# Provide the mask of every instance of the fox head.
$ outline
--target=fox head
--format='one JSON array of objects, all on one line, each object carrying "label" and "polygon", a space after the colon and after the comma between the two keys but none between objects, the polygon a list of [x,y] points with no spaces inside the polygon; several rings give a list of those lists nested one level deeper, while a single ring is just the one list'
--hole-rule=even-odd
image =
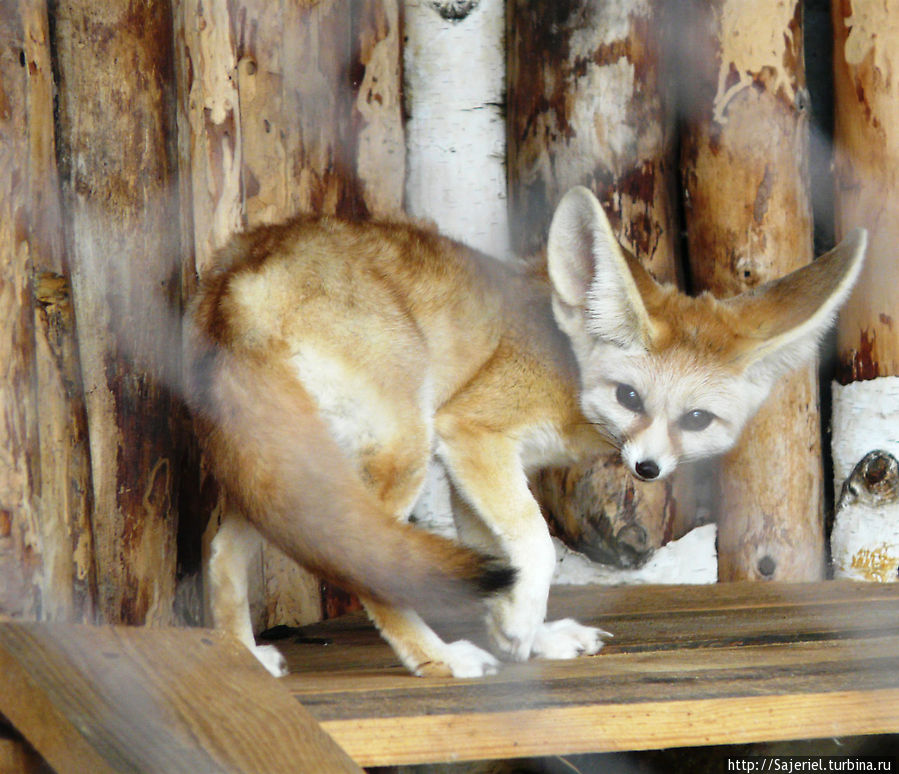
[{"label": "fox head", "polygon": [[587,189],[578,187],[566,193],[555,212],[548,236],[548,267],[553,288],[552,307],[558,326],[569,336],[581,375],[580,403],[584,417],[616,442],[629,469],[641,480],[664,479],[682,462],[722,454],[736,443],[745,424],[758,409],[779,377],[810,360],[861,271],[867,232],[857,228],[836,249],[788,275],[731,298],[719,300],[707,293],[691,298],[653,280],[634,257],[622,251],[596,198]]}]

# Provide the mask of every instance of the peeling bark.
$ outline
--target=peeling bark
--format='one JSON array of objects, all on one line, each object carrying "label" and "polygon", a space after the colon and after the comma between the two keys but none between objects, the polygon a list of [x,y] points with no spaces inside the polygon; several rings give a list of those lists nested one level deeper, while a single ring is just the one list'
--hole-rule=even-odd
[{"label": "peeling bark", "polygon": [[899,284],[899,263],[895,258],[895,246],[899,237],[899,57],[896,53],[899,42],[899,22],[885,6],[867,2],[840,0],[833,4],[833,26],[835,38],[835,152],[836,226],[838,238],[859,225],[870,230],[865,267],[850,300],[841,312],[838,330],[838,378],[842,384],[884,376],[899,376],[899,307],[896,300],[896,288]]},{"label": "peeling bark", "polygon": [[[622,4],[511,1],[507,4],[508,42],[508,84],[509,198],[514,250],[529,254],[543,249],[552,213],[560,197],[573,185],[588,185],[598,196],[622,244],[635,253],[659,280],[676,282],[678,229],[673,205],[676,180],[673,121],[662,82],[665,57],[660,32],[664,27],[662,3],[643,0]],[[555,531],[565,541],[597,560],[628,566],[638,562],[646,552],[683,533],[687,528],[677,510],[687,493],[678,486],[635,483],[616,453],[601,456],[595,463],[544,472],[535,480],[535,489]]]},{"label": "peeling bark", "polygon": [[[832,445],[836,493],[856,465],[877,449],[899,455],[899,413],[895,410],[899,386],[899,303],[895,292],[899,284],[899,268],[895,248],[899,234],[899,55],[899,19],[885,5],[857,0],[836,0],[832,5],[834,41],[835,134],[834,158],[836,229],[838,239],[858,225],[868,228],[868,244],[865,265],[856,288],[840,315],[837,333],[838,357],[837,382],[833,386],[833,424]],[[856,574],[862,578],[895,580],[896,541],[889,520],[895,522],[896,506],[859,502],[846,512],[838,512],[831,545],[837,574],[850,572],[845,564],[867,550],[872,563],[879,555],[881,566],[890,554],[892,571],[882,578],[867,565]]]},{"label": "peeling bark", "polygon": [[101,614],[107,622],[170,624],[175,583],[178,475],[180,467],[178,405],[161,379],[178,372],[178,324],[180,284],[177,183],[175,179],[171,11],[168,3],[113,2],[98,4],[82,0],[68,0],[55,4],[55,24],[59,78],[58,91],[62,190],[71,221],[69,236],[73,294],[86,399],[95,507],[94,533]]},{"label": "peeling bark", "polygon": [[28,212],[27,168],[21,161],[27,157],[27,74],[18,54],[25,60],[23,20],[19,8],[7,2],[0,9],[0,34],[3,40],[18,41],[20,46],[4,45],[0,51],[0,214],[0,306],[4,311],[0,324],[0,358],[3,371],[0,381],[0,581],[0,608],[6,614],[35,619],[40,613],[40,577],[42,569],[38,517],[35,505],[38,471],[38,439],[35,386],[36,377],[34,320],[32,307],[31,264],[27,238]]},{"label": "peeling bark", "polygon": [[63,226],[59,200],[53,113],[53,79],[46,3],[24,0],[17,5],[7,4],[0,19],[4,40],[9,42],[0,59],[4,89],[0,167],[5,195],[0,240],[0,286],[6,289],[3,307],[12,311],[0,335],[0,361],[5,364],[0,403],[5,408],[0,425],[0,572],[0,613],[44,620],[89,621],[95,617],[97,592],[92,530],[92,496],[85,412],[63,243]]},{"label": "peeling bark", "polygon": [[[708,290],[721,297],[738,293],[793,270],[812,259],[812,220],[808,178],[808,133],[803,62],[800,3],[773,0],[751,5],[735,0],[691,3],[690,30],[685,30],[686,72],[681,100],[687,112],[682,157],[690,261],[695,290]],[[815,371],[811,366],[784,380],[745,431],[739,446],[723,460],[719,529],[719,575],[722,580],[749,579],[811,580],[820,578],[824,569],[819,407]]]}]

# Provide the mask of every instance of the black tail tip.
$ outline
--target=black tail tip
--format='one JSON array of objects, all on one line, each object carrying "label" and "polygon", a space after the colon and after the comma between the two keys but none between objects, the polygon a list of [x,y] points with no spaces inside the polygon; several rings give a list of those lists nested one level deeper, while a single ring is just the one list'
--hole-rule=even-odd
[{"label": "black tail tip", "polygon": [[517,570],[511,566],[504,560],[489,556],[485,556],[482,563],[481,571],[477,580],[477,586],[480,593],[486,596],[509,589],[515,582],[517,575]]}]

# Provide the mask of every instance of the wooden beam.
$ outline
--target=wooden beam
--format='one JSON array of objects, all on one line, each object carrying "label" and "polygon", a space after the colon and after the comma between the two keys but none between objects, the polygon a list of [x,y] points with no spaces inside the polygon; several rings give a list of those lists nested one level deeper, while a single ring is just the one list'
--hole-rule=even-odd
[{"label": "wooden beam", "polygon": [[309,714],[238,642],[210,630],[125,628],[0,623],[0,711],[59,774],[86,772],[248,772],[273,771],[357,772],[361,771]]}]

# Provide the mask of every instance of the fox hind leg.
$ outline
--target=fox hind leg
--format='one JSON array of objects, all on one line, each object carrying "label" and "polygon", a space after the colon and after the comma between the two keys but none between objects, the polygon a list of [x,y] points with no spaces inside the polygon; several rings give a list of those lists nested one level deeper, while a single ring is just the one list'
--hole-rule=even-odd
[{"label": "fox hind leg", "polygon": [[[407,669],[418,676],[441,676],[461,678],[473,678],[495,673],[500,664],[491,654],[466,640],[444,642],[414,610],[397,608],[362,596],[362,601],[369,616]],[[402,444],[383,446],[377,454],[363,455],[360,461],[363,477],[379,498],[398,520],[406,520],[424,486],[430,453],[431,438],[423,425],[417,434],[417,444],[412,441],[416,434],[412,432],[406,433]]]},{"label": "fox hind leg", "polygon": [[207,595],[207,608],[210,612],[214,628],[230,633],[243,643],[272,675],[279,677],[287,674],[286,662],[278,650],[273,645],[257,645],[253,634],[248,593],[248,578],[249,564],[253,554],[259,550],[261,537],[255,529],[236,511],[229,509],[211,542],[209,556],[206,566],[205,586]]}]

